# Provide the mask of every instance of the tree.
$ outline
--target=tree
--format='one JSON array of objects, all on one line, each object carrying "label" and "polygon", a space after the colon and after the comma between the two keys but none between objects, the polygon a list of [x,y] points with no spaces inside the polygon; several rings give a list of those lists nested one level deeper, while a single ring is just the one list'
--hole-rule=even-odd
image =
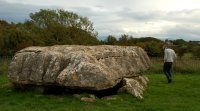
[{"label": "tree", "polygon": [[128,43],[129,35],[124,34],[120,36],[122,37],[119,38],[119,45],[128,45]]},{"label": "tree", "polygon": [[[97,37],[97,32],[94,30],[92,22],[90,22],[88,18],[80,16],[72,12],[65,11],[61,9],[59,10],[53,10],[45,9],[41,9],[40,11],[35,13],[31,13],[30,16],[31,19],[26,21],[24,24],[25,24],[25,27],[23,29],[27,30],[27,32],[35,33],[35,35],[40,36],[45,41],[46,45],[61,44],[78,44],[74,41],[77,41],[77,38],[79,38],[83,40],[88,39],[96,41],[94,42],[99,41],[95,38]],[[41,35],[36,35],[39,33]],[[63,42],[64,40],[65,42],[65,43]],[[83,37],[85,38],[80,38]]]},{"label": "tree", "polygon": [[183,57],[185,53],[189,52],[188,45],[189,47],[189,43],[186,41],[182,39],[179,39],[172,41],[173,44],[176,51],[176,52],[181,59]]},{"label": "tree", "polygon": [[194,45],[192,49],[192,52],[194,56],[200,58],[200,45],[195,45],[197,46]]},{"label": "tree", "polygon": [[88,18],[84,17],[82,17],[72,12],[65,11],[61,9],[59,10],[51,10],[41,9],[40,11],[35,13],[31,13],[30,16],[31,20],[30,21],[41,28],[47,28],[56,25],[62,25],[66,27],[74,27],[79,28],[88,32],[96,36],[96,32],[94,30],[92,22],[89,21]]},{"label": "tree", "polygon": [[4,35],[3,42],[4,44],[2,48],[4,55],[12,55],[17,51],[28,46],[32,46],[33,45],[32,41],[33,41],[30,36],[29,34],[23,32],[23,31],[15,29],[9,29],[8,31],[7,29],[5,33],[4,31]]},{"label": "tree", "polygon": [[136,42],[148,42],[153,41],[161,43],[162,43],[164,42],[159,39],[152,37],[144,37],[142,38],[138,38],[138,41]]},{"label": "tree", "polygon": [[163,47],[162,49],[163,45],[161,42],[151,41],[150,42],[146,42],[145,45],[144,49],[145,49],[146,52],[147,50],[147,54],[152,57],[157,57],[162,56],[164,52],[163,51]]},{"label": "tree", "polygon": [[182,39],[176,39],[178,40],[174,40],[173,43],[175,45],[181,46],[185,46],[189,43],[188,42]]},{"label": "tree", "polygon": [[135,45],[136,45],[137,41],[137,39],[132,37],[131,35],[128,40],[128,45],[132,46]]},{"label": "tree", "polygon": [[12,33],[12,31],[14,31],[16,29],[15,24],[11,23],[11,24],[4,20],[0,20],[0,55],[2,56],[3,55],[7,55],[7,54],[11,55],[12,51],[11,51],[6,47],[9,47],[9,43],[11,39],[10,38],[8,35]]},{"label": "tree", "polygon": [[105,44],[112,45],[116,45],[117,41],[117,40],[114,36],[110,35],[109,35],[106,40],[107,43]]},{"label": "tree", "polygon": [[185,55],[184,54],[188,52],[187,47],[182,47],[184,46],[180,47],[182,46],[178,46],[174,47],[174,48],[178,56],[181,58]]}]

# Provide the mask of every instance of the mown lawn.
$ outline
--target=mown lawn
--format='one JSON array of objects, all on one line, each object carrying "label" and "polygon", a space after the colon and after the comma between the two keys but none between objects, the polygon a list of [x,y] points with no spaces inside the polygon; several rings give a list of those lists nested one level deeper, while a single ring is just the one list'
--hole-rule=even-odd
[{"label": "mown lawn", "polygon": [[88,102],[83,102],[76,98],[69,95],[62,95],[58,96],[52,95],[43,95],[37,92],[32,92],[28,91],[24,92],[14,90],[11,86],[6,75],[7,73],[7,67],[1,64],[0,69],[0,111],[20,111],[18,110],[25,111],[200,111],[200,74],[175,74],[174,77],[173,83],[171,84],[166,83],[166,80],[163,74],[146,74],[150,80],[148,87],[144,94],[144,100],[138,100],[130,95],[126,94],[119,94],[113,96],[114,100],[99,99],[95,102],[92,103]]}]

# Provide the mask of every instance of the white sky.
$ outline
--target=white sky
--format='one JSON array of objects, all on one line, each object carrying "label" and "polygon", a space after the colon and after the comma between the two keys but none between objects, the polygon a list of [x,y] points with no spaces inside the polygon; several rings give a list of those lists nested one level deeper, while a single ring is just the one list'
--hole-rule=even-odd
[{"label": "white sky", "polygon": [[174,39],[196,40],[200,40],[200,0],[0,0],[0,19],[2,19],[14,22],[22,22],[26,19],[28,19],[29,13],[32,13],[41,9],[57,9],[59,8],[74,12],[82,16],[88,17],[94,24],[95,29],[99,34],[99,39],[109,35],[119,36],[122,34],[128,34],[134,37],[142,37],[149,36],[156,37],[162,39],[167,39],[165,38]]}]

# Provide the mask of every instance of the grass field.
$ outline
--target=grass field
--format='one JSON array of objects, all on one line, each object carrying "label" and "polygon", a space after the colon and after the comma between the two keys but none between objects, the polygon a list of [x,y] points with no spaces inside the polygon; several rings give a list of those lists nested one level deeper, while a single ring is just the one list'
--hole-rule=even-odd
[{"label": "grass field", "polygon": [[[174,73],[189,74],[196,74],[200,73],[200,59],[198,58],[181,58],[183,59],[177,58],[173,64],[173,71]],[[162,73],[163,71],[163,58],[151,58],[152,65],[149,71],[149,72],[154,73]]]},{"label": "grass field", "polygon": [[0,111],[20,111],[18,110],[25,111],[200,111],[200,74],[185,74],[183,75],[179,74],[175,74],[173,80],[173,84],[168,84],[163,74],[146,74],[150,80],[149,84],[144,94],[144,100],[138,100],[128,94],[123,94],[123,93],[113,96],[114,100],[99,99],[95,102],[92,103],[88,102],[82,102],[78,99],[69,95],[62,95],[58,96],[52,95],[43,95],[37,92],[32,92],[28,91],[24,92],[15,90],[11,87],[7,77],[7,66],[8,62],[1,62],[0,65]]}]

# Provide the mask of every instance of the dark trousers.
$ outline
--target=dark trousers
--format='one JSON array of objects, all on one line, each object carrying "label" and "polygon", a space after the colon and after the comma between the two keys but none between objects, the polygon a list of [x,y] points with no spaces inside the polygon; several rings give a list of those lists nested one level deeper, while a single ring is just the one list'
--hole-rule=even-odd
[{"label": "dark trousers", "polygon": [[171,82],[172,78],[172,62],[165,62],[164,65],[164,74],[166,75],[168,82]]}]

